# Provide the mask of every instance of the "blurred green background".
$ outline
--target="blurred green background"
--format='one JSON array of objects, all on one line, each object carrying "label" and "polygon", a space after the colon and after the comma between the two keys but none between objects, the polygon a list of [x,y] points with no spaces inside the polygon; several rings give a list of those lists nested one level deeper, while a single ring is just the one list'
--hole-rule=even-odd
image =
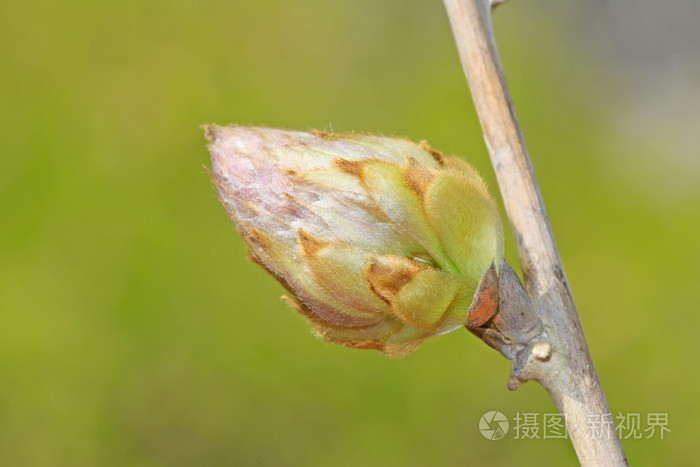
[{"label": "blurred green background", "polygon": [[[372,0],[336,1],[156,1],[12,0],[0,3],[0,464],[8,466],[183,465],[341,466],[498,465],[575,465],[576,458],[567,440],[485,440],[478,431],[478,418],[487,411],[549,413],[555,410],[543,389],[531,382],[512,394],[505,389],[510,364],[464,331],[433,339],[403,361],[323,343],[312,337],[304,320],[278,300],[283,290],[259,268],[244,259],[244,248],[216,196],[204,167],[209,162],[200,125],[209,122],[375,132],[428,140],[435,148],[467,157],[497,189],[441,2]],[[700,206],[697,145],[675,148],[666,130],[688,122],[686,113],[634,119],[650,109],[633,106],[654,89],[632,93],[622,68],[586,40],[586,19],[549,2],[517,0],[497,10],[496,27],[503,60],[554,231],[593,354],[613,413],[668,414],[670,434],[623,442],[633,465],[690,464],[697,460],[699,401],[697,332]],[[509,232],[507,258],[518,264]],[[697,130],[687,127],[686,138],[697,142]]]}]

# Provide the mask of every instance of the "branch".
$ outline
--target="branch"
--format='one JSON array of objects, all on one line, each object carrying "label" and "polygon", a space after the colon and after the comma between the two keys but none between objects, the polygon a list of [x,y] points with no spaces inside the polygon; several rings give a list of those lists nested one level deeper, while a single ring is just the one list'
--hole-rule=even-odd
[{"label": "branch", "polygon": [[543,325],[543,331],[526,349],[526,354],[521,356],[519,368],[514,364],[515,384],[512,377],[510,387],[514,389],[521,382],[534,379],[543,385],[565,418],[569,436],[582,465],[628,465],[598,377],[594,367],[550,227],[543,202],[512,102],[496,47],[491,20],[491,9],[501,1],[481,0],[444,0],[464,69],[479,118],[507,213],[515,238],[524,279],[537,317]]}]

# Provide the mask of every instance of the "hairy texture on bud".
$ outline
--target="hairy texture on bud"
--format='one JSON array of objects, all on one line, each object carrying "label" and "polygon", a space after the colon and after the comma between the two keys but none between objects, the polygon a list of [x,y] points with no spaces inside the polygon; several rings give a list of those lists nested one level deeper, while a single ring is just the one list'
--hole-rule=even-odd
[{"label": "hairy texture on bud", "polygon": [[378,349],[392,356],[403,356],[417,347],[426,337],[451,331],[468,323],[468,312],[481,279],[494,261],[502,256],[503,242],[502,225],[495,205],[482,179],[468,163],[456,158],[446,158],[425,143],[417,144],[404,140],[374,136],[309,133],[262,128],[206,126],[212,159],[214,178],[221,200],[249,249],[249,257],[270,272],[291,294],[283,299],[310,320],[316,333],[325,340],[350,347]]}]

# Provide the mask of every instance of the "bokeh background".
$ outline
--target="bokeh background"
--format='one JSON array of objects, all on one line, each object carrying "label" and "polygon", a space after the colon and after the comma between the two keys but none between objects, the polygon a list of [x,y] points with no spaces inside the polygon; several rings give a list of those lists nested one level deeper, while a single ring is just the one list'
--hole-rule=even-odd
[{"label": "bokeh background", "polygon": [[[575,465],[574,453],[567,440],[486,440],[478,433],[478,420],[486,411],[551,413],[556,409],[535,383],[507,392],[508,363],[464,330],[429,341],[403,361],[322,343],[311,336],[303,319],[280,302],[281,287],[244,257],[243,245],[217,199],[204,167],[209,160],[199,125],[210,122],[374,132],[428,140],[435,148],[470,159],[498,192],[441,2],[372,0],[166,1],[11,0],[0,3],[0,460],[4,466],[183,465],[341,466],[498,465]],[[518,0],[497,9],[496,28],[502,57],[564,264],[613,414],[668,413],[670,434],[623,441],[630,461],[637,465],[688,465],[696,461],[699,414],[697,360],[700,200],[700,59],[699,4],[695,1],[590,1]],[[517,263],[510,233],[507,257]]]}]

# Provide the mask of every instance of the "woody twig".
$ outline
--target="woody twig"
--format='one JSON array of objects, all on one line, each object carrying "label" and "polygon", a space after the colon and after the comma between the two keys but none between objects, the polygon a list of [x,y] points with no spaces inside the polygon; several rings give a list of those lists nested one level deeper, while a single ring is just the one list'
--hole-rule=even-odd
[{"label": "woody twig", "polygon": [[543,385],[565,418],[569,436],[582,465],[628,465],[613,424],[605,424],[594,437],[587,428],[587,421],[594,417],[611,417],[599,379],[595,370],[555,243],[542,199],[503,72],[494,37],[491,15],[493,7],[501,1],[490,0],[444,0],[462,63],[476,108],[507,213],[515,238],[526,287],[532,300],[535,313],[544,328],[533,345],[526,346],[515,380],[512,375],[509,385],[513,390],[523,381],[534,380]]}]

